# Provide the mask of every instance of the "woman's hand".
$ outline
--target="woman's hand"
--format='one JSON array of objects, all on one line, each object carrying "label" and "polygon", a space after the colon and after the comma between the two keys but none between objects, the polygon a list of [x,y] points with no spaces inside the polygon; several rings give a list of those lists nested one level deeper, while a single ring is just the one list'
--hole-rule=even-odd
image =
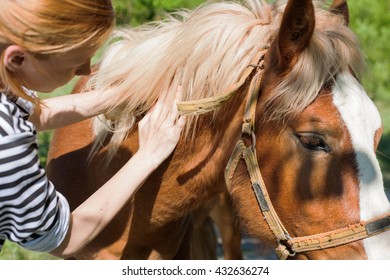
[{"label": "woman's hand", "polygon": [[182,129],[185,123],[184,117],[179,117],[176,102],[180,99],[181,93],[181,87],[176,92],[176,100],[170,109],[160,99],[156,104],[152,110],[139,122],[139,138],[140,142],[139,149],[127,163],[108,181],[92,195],[71,213],[70,225],[65,239],[60,246],[51,253],[62,258],[65,258],[73,255],[97,236],[115,216],[141,186],[148,177],[172,152],[178,143]]},{"label": "woman's hand", "polygon": [[171,108],[165,104],[159,99],[155,105],[142,120],[138,123],[139,131],[139,148],[138,152],[143,154],[145,156],[145,160],[150,161],[157,168],[174,150],[180,138],[181,132],[185,124],[185,117],[178,114],[177,103],[179,101],[182,94],[180,85],[176,93],[176,97]]}]

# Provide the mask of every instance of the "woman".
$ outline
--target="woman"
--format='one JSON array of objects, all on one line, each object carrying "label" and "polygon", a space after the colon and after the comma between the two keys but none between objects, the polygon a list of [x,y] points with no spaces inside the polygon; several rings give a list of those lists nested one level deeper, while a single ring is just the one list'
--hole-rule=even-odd
[{"label": "woman", "polygon": [[71,213],[67,201],[60,193],[56,192],[52,183],[47,179],[45,171],[39,164],[36,130],[53,129],[86,119],[104,112],[111,106],[108,96],[100,100],[101,93],[96,91],[41,100],[37,98],[35,92],[50,92],[66,83],[76,75],[90,75],[90,59],[108,37],[114,27],[114,13],[110,0],[3,0],[0,9],[0,51],[1,55],[0,68],[0,245],[7,239],[17,243],[30,250],[48,252],[59,257],[68,257],[75,253],[95,237],[117,213],[150,174],[171,154],[177,143],[185,120],[179,117],[175,108],[166,108],[158,102],[139,124],[140,140],[139,150],[119,172],[88,199]]}]

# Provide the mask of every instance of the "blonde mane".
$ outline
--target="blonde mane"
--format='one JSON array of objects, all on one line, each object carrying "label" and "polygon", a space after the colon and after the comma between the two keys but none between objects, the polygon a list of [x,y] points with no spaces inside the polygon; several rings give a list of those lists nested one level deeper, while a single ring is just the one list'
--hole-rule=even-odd
[{"label": "blonde mane", "polygon": [[[144,25],[137,28],[125,28],[117,31],[112,38],[112,43],[103,56],[99,69],[88,85],[106,93],[101,98],[117,98],[117,104],[106,116],[99,116],[94,122],[94,127],[97,137],[94,152],[107,135],[111,135],[109,157],[113,157],[137,118],[150,109],[157,99],[163,98],[167,104],[172,104],[174,97],[168,89],[182,85],[183,91],[182,100],[194,100],[217,95],[225,91],[227,87],[237,81],[259,51],[271,44],[277,34],[285,6],[285,1],[269,4],[262,0],[248,0],[243,3],[226,2],[205,4],[192,11],[184,10],[169,15],[165,20]],[[336,72],[352,69],[356,75],[360,74],[363,64],[363,58],[357,46],[357,41],[354,35],[343,23],[342,17],[330,13],[321,7],[324,3],[316,2],[316,28],[310,46],[301,56],[296,66],[275,91],[275,96],[270,101],[275,113],[272,118],[281,118],[301,110],[313,101],[326,81],[333,77]]]}]

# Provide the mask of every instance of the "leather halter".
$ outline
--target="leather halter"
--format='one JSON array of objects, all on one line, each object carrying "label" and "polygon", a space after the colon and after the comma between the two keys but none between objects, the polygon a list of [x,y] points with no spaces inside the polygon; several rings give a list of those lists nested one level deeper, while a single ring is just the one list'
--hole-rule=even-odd
[{"label": "leather halter", "polygon": [[[257,102],[261,84],[264,56],[266,52],[266,48],[254,58],[254,63],[247,68],[239,82],[233,85],[223,94],[216,97],[178,103],[178,109],[181,114],[200,114],[214,110],[226,102],[245,82],[250,75],[254,72],[252,80],[249,87],[247,101],[244,114],[241,138],[237,143],[232,153],[225,170],[225,181],[230,194],[231,186],[230,182],[234,175],[237,166],[243,158],[251,180],[252,188],[262,213],[277,241],[278,245],[275,250],[279,258],[283,260],[293,256],[297,253],[335,247],[367,238],[389,230],[390,230],[390,212],[384,215],[373,219],[346,226],[347,227],[312,235],[301,237],[291,237],[276,213],[265,186],[258,163],[255,146],[256,141],[255,132],[255,117]],[[250,136],[252,140],[249,146],[244,145],[244,136]]]}]

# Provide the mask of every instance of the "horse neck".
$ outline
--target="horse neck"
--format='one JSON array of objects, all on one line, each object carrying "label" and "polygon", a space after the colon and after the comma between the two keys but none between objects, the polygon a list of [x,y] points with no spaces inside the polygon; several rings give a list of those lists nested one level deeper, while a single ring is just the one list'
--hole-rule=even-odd
[{"label": "horse neck", "polygon": [[243,88],[237,91],[236,96],[234,97],[215,112],[199,116],[195,123],[193,134],[180,144],[183,153],[182,158],[186,160],[188,166],[187,170],[193,175],[195,174],[200,178],[199,185],[208,186],[208,192],[214,193],[223,191],[225,187],[224,184],[224,170],[237,141],[240,137],[245,102],[246,86],[243,86]]}]

